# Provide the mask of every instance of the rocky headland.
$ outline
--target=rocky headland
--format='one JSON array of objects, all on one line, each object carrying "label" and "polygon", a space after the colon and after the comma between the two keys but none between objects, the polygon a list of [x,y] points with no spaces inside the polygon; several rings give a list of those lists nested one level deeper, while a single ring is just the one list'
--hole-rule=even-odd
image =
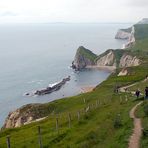
[{"label": "rocky headland", "polygon": [[14,111],[9,113],[8,117],[7,117],[3,126],[2,129],[7,128],[14,128],[19,127],[23,125],[31,123],[33,121],[37,121],[41,119],[43,119],[51,114],[54,110],[55,109],[54,105],[46,105],[46,106],[42,104],[29,104],[24,106],[23,106],[20,108]]},{"label": "rocky headland", "polygon": [[[106,68],[110,68],[114,70],[114,69],[118,68],[122,68],[134,66],[138,66],[140,63],[141,62],[140,59],[139,59],[126,50],[119,49],[115,50],[111,49],[108,50],[102,54],[98,56],[92,56],[95,57],[91,59],[91,63],[90,60],[84,53],[85,52],[85,48],[80,47],[79,47],[76,54],[75,59],[72,63],[72,67],[76,70],[81,70],[85,68],[92,68],[96,67],[104,69]],[[83,54],[81,54],[81,48],[82,48],[83,52]],[[90,56],[93,55],[91,51],[90,50]],[[88,49],[86,49],[87,54],[88,53]]]}]

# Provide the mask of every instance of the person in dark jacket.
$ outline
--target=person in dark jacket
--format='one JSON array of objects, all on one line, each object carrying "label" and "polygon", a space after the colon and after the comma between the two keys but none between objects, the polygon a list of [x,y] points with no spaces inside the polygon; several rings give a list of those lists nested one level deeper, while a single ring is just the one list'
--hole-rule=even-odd
[{"label": "person in dark jacket", "polygon": [[138,99],[140,95],[140,90],[138,88],[136,92],[135,93],[135,94],[137,98]]},{"label": "person in dark jacket", "polygon": [[146,87],[145,90],[145,98],[148,99],[148,87]]}]

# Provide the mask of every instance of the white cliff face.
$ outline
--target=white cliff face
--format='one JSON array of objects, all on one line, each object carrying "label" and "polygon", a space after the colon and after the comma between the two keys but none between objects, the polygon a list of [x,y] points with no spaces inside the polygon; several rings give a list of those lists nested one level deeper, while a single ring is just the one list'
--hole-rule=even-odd
[{"label": "white cliff face", "polygon": [[94,66],[95,64],[95,62],[94,62],[97,57],[98,56],[94,54],[94,53],[87,49],[82,46],[80,46],[77,50],[74,60],[72,63],[72,68],[76,70],[80,70],[86,68],[88,66]]},{"label": "white cliff face", "polygon": [[34,121],[38,121],[45,118],[46,117],[54,110],[54,107],[52,106],[48,107],[50,106],[45,106],[41,104],[29,104],[24,106],[23,106],[15,111],[9,113],[8,117],[6,119],[4,124],[2,128],[14,128],[19,127],[23,125],[28,124]]},{"label": "white cliff face", "polygon": [[25,114],[21,114],[21,110],[19,109],[16,110],[16,111],[9,113],[8,117],[7,118],[3,127],[4,128],[14,128],[19,127],[25,124],[25,123],[33,121],[33,118],[30,113],[30,116],[29,114],[23,115]]},{"label": "white cliff face", "polygon": [[132,46],[132,44],[133,46],[136,40],[135,39],[135,27],[133,25],[132,30],[130,34],[130,36],[127,43],[124,45],[124,48],[128,48]]},{"label": "white cliff face", "polygon": [[85,56],[80,55],[76,55],[73,63],[76,67],[78,69],[82,69],[86,67],[86,66],[90,66],[94,65],[94,62],[93,62],[87,58],[83,57]]},{"label": "white cliff face", "polygon": [[125,45],[124,43],[122,49],[125,49],[131,47],[135,42],[135,28],[133,25],[130,29],[130,31],[119,30],[116,35],[115,38],[118,39],[126,39],[127,41],[127,42]]},{"label": "white cliff face", "polygon": [[119,72],[118,76],[124,76],[128,75],[128,70],[124,68]]},{"label": "white cliff face", "polygon": [[97,61],[97,66],[116,66],[115,56],[113,52],[114,51],[110,51],[110,52],[99,59]]},{"label": "white cliff face", "polygon": [[148,18],[144,18],[139,22],[137,23],[139,24],[148,24]]},{"label": "white cliff face", "polygon": [[118,30],[117,35],[116,33],[115,39],[129,39],[131,37],[131,33],[130,32],[126,32],[122,30]]},{"label": "white cliff face", "polygon": [[136,66],[140,65],[140,60],[135,56],[134,58],[133,56],[124,54],[121,58],[120,60],[119,67],[124,68],[122,67],[127,67]]}]

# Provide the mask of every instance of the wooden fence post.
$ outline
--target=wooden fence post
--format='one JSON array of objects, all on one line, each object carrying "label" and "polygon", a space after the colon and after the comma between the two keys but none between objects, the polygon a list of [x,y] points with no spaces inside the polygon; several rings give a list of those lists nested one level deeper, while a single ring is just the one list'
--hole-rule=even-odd
[{"label": "wooden fence post", "polygon": [[96,99],[96,109],[98,106],[98,101]]},{"label": "wooden fence post", "polygon": [[70,129],[71,127],[71,114],[69,113],[68,115],[69,127]]},{"label": "wooden fence post", "polygon": [[56,132],[57,130],[59,134],[59,124],[58,117],[56,117]]},{"label": "wooden fence post", "polygon": [[83,101],[85,105],[86,102],[86,99],[84,97]]},{"label": "wooden fence post", "polygon": [[41,148],[43,148],[42,143],[41,133],[41,129],[39,125],[38,128],[38,134],[39,146]]},{"label": "wooden fence post", "polygon": [[77,112],[78,121],[80,121],[80,111]]},{"label": "wooden fence post", "polygon": [[126,94],[125,99],[127,103],[128,99],[127,95]]},{"label": "wooden fence post", "polygon": [[7,148],[10,148],[11,147],[10,140],[10,136],[7,136],[6,138]]},{"label": "wooden fence post", "polygon": [[120,96],[120,104],[122,104],[122,96]]}]

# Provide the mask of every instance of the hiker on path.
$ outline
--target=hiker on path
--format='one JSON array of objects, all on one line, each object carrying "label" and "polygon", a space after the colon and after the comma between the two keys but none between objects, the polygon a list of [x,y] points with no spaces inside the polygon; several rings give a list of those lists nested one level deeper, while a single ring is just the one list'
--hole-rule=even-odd
[{"label": "hiker on path", "polygon": [[145,99],[148,99],[148,87],[146,87],[145,90]]},{"label": "hiker on path", "polygon": [[137,98],[138,99],[140,95],[140,90],[138,88],[135,93],[135,94]]}]

